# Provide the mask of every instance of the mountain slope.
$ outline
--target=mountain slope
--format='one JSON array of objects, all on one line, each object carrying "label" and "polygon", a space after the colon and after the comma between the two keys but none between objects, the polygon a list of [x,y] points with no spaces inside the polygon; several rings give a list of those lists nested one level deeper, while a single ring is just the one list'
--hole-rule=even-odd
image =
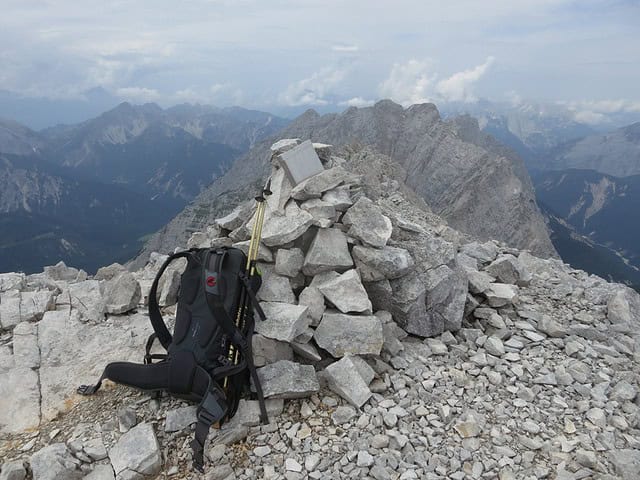
[{"label": "mountain slope", "polygon": [[37,133],[22,125],[13,121],[0,118],[0,153],[24,155],[32,154],[36,152],[42,147],[43,139]]},{"label": "mountain slope", "polygon": [[624,177],[640,175],[640,121],[606,134],[600,134],[587,136],[581,139],[564,144],[554,150],[540,163],[539,168],[549,170],[581,169],[597,171],[601,173],[618,177]]},{"label": "mountain slope", "polygon": [[20,156],[0,155],[0,271],[19,270],[29,272],[39,271],[43,265],[56,263],[60,260],[92,272],[101,265],[119,261],[126,261],[141,247],[142,237],[154,231],[166,221],[166,216],[176,212],[180,207],[160,200],[151,201],[140,195],[120,187],[69,178],[55,173],[59,168],[34,159]]},{"label": "mountain slope", "polygon": [[540,207],[548,224],[554,246],[563,260],[574,268],[580,269],[612,281],[624,283],[640,291],[640,268],[622,255],[611,248],[595,242],[591,239],[577,232],[572,225],[541,202]]},{"label": "mountain slope", "polygon": [[[549,256],[555,254],[543,220],[535,204],[534,192],[521,160],[514,155],[507,156],[487,150],[480,145],[485,141],[478,130],[475,135],[469,127],[464,131],[458,124],[441,121],[437,108],[432,104],[415,105],[405,110],[401,106],[387,100],[367,108],[350,108],[341,114],[318,115],[315,111],[307,111],[279,134],[278,138],[294,137],[329,142],[337,146],[356,144],[371,145],[381,153],[388,155],[403,166],[407,173],[406,183],[427,202],[434,212],[442,216],[456,228],[482,239],[497,238],[511,244]],[[244,157],[236,161],[228,173],[209,187],[177,217],[151,240],[139,258],[146,258],[151,251],[166,251],[186,241],[188,231],[201,228],[241,199],[250,198],[269,172],[269,146],[275,137],[259,144]],[[476,137],[478,145],[461,139]]]},{"label": "mountain slope", "polygon": [[620,179],[591,170],[566,170],[540,173],[533,176],[539,201],[568,223],[579,233],[620,253],[634,265],[640,268],[640,246],[638,242],[640,235],[640,175]]}]

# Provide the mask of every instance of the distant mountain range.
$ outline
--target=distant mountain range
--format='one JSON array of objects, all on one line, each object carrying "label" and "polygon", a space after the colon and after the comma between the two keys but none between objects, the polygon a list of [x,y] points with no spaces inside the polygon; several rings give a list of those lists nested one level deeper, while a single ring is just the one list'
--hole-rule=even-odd
[{"label": "distant mountain range", "polygon": [[266,113],[235,108],[222,108],[182,105],[165,110],[153,104],[136,106],[124,103],[95,118],[76,125],[59,126],[35,132],[13,121],[0,121],[0,223],[0,271],[19,270],[33,271],[57,258],[65,259],[74,265],[88,269],[116,260],[123,261],[133,256],[142,245],[145,236],[157,230],[215,179],[226,171],[234,160],[261,139],[273,134],[287,124],[285,120]]}]

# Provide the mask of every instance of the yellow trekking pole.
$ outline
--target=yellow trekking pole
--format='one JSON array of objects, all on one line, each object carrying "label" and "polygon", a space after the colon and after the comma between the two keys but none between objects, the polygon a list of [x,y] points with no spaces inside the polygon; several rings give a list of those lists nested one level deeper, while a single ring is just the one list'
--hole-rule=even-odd
[{"label": "yellow trekking pole", "polygon": [[[261,242],[262,230],[266,208],[266,197],[271,194],[269,181],[259,196],[255,197],[257,205],[248,251],[246,269],[248,278],[251,279],[256,273],[256,262],[258,258],[260,244]],[[248,295],[243,293],[235,320],[236,327],[240,330],[244,329],[245,317],[249,301]],[[228,360],[237,366],[239,359],[239,351],[230,343],[228,353]],[[228,388],[229,377],[225,377],[223,384],[223,388]]]}]

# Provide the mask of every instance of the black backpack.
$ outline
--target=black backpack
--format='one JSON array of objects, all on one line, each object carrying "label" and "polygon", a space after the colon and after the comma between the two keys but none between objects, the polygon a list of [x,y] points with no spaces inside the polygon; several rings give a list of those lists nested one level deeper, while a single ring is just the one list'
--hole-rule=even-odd
[{"label": "black backpack", "polygon": [[[262,280],[258,274],[249,276],[247,257],[241,250],[234,248],[192,249],[170,255],[160,269],[152,285],[148,299],[149,316],[155,332],[147,341],[144,364],[121,362],[110,363],[96,385],[83,385],[77,389],[81,395],[91,395],[100,388],[102,380],[108,379],[121,384],[149,391],[167,391],[173,396],[198,403],[195,437],[192,442],[194,467],[203,472],[203,449],[210,427],[217,423],[221,425],[235,415],[241,396],[248,392],[251,378],[255,387],[260,406],[262,423],[268,423],[262,390],[253,361],[251,340],[254,330],[254,311],[264,321],[265,315],[255,297]],[[173,337],[169,332],[161,315],[157,299],[158,284],[163,273],[173,260],[185,257],[188,263],[181,277]],[[152,354],[151,349],[156,338],[166,350],[167,354]]]}]

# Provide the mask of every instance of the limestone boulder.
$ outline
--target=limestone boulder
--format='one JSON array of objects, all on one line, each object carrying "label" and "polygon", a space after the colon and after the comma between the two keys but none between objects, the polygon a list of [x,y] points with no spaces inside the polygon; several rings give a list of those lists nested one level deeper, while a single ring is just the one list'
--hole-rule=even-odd
[{"label": "limestone boulder", "polygon": [[118,263],[114,263],[104,267],[99,268],[95,275],[93,277],[94,280],[109,280],[113,278],[122,273],[126,272],[128,270],[124,266]]},{"label": "limestone boulder", "polygon": [[323,171],[315,175],[304,180],[293,188],[291,194],[292,198],[301,201],[317,198],[321,198],[323,193],[329,190],[333,189],[339,185],[353,180],[353,176],[341,167],[337,166]]},{"label": "limestone boulder", "polygon": [[72,283],[73,282],[83,281],[87,279],[87,272],[72,267],[68,267],[62,260],[53,266],[44,266],[44,274],[52,280]]},{"label": "limestone boulder", "polygon": [[371,397],[372,393],[364,380],[360,374],[357,367],[350,356],[345,356],[344,358],[330,365],[322,372],[329,388],[356,407],[359,408]]},{"label": "limestone boulder", "polygon": [[115,445],[109,452],[109,458],[117,477],[128,478],[137,473],[142,475],[151,476],[158,474],[162,466],[162,457],[157,439],[152,425],[148,423],[141,423],[122,435]]},{"label": "limestone boulder", "polygon": [[532,277],[528,270],[523,266],[515,256],[509,254],[505,254],[497,257],[491,264],[486,267],[486,272],[488,273],[502,283],[513,284],[520,286],[525,286],[530,283]]},{"label": "limestone boulder", "polygon": [[302,268],[304,261],[304,253],[298,248],[294,248],[290,249],[279,249],[276,254],[275,265],[275,272],[278,274],[293,278],[299,274]]},{"label": "limestone boulder", "polygon": [[262,239],[264,244],[269,247],[284,245],[295,240],[305,233],[313,223],[313,217],[309,213],[294,206],[288,208],[286,216],[272,215],[264,224],[262,234]]},{"label": "limestone boulder", "polygon": [[318,287],[327,300],[343,313],[354,313],[371,312],[372,306],[371,302],[356,270],[352,269],[342,274],[331,280],[324,282]]},{"label": "limestone boulder", "polygon": [[303,305],[308,307],[308,311],[307,313],[310,320],[310,326],[317,326],[321,320],[326,308],[324,296],[318,288],[314,286],[307,286],[300,294],[298,300],[298,305]]},{"label": "limestone boulder", "polygon": [[386,246],[380,249],[362,246],[354,246],[352,253],[357,266],[361,269],[365,266],[364,272],[375,272],[380,274],[369,274],[369,279],[363,277],[363,281],[372,281],[381,280],[382,278],[395,279],[403,276],[413,269],[414,265],[414,261],[409,252],[402,248]]},{"label": "limestone boulder", "polygon": [[4,329],[10,329],[22,321],[20,308],[21,306],[21,294],[19,290],[10,290],[0,293],[0,326]]},{"label": "limestone boulder", "polygon": [[5,292],[11,290],[21,290],[25,288],[26,282],[26,275],[23,273],[12,273],[0,273],[0,293]]},{"label": "limestone boulder", "polygon": [[483,293],[491,307],[502,307],[508,305],[517,303],[518,299],[518,287],[513,285],[501,283],[492,283]]},{"label": "limestone boulder", "polygon": [[32,455],[29,462],[32,470],[34,480],[57,480],[62,479],[74,480],[82,478],[84,475],[79,468],[81,462],[75,458],[64,443],[55,443],[45,447]]},{"label": "limestone boulder", "polygon": [[362,241],[364,243],[373,247],[380,248],[384,247],[391,236],[393,228],[390,219],[383,214],[379,207],[366,197],[362,197],[351,207],[347,210],[342,219],[342,223],[349,227],[347,234]]},{"label": "limestone boulder", "polygon": [[336,271],[341,272],[346,270],[354,265],[353,260],[349,252],[346,235],[341,230],[334,228],[328,229],[319,229],[316,234],[306,255],[302,269],[303,273],[308,276],[312,276],[325,271]]},{"label": "limestone boulder", "polygon": [[262,284],[257,294],[258,299],[265,302],[278,302],[294,304],[296,300],[290,281],[289,277],[277,274],[273,266],[261,264],[259,268],[262,274]]},{"label": "limestone boulder", "polygon": [[293,360],[293,353],[292,346],[288,343],[272,339],[259,334],[254,334],[252,338],[252,348],[255,367],[261,367],[268,364],[274,363],[281,360]]},{"label": "limestone boulder", "polygon": [[55,304],[55,293],[49,290],[38,290],[40,291],[26,292],[21,292],[20,307],[20,321],[37,321],[41,319],[46,311],[53,309]]},{"label": "limestone boulder", "polygon": [[295,305],[277,302],[262,302],[261,304],[267,319],[263,321],[257,320],[255,328],[256,332],[268,338],[284,342],[291,342],[309,326],[309,320],[307,313],[308,307],[301,305]]},{"label": "limestone boulder", "polygon": [[105,282],[104,291],[105,311],[109,314],[122,314],[130,311],[136,308],[141,298],[141,288],[134,275],[129,272],[124,272]]},{"label": "limestone boulder", "polygon": [[341,186],[325,192],[322,196],[322,201],[328,204],[333,206],[335,210],[339,212],[343,212],[353,205],[353,201],[351,197],[350,186]]}]

